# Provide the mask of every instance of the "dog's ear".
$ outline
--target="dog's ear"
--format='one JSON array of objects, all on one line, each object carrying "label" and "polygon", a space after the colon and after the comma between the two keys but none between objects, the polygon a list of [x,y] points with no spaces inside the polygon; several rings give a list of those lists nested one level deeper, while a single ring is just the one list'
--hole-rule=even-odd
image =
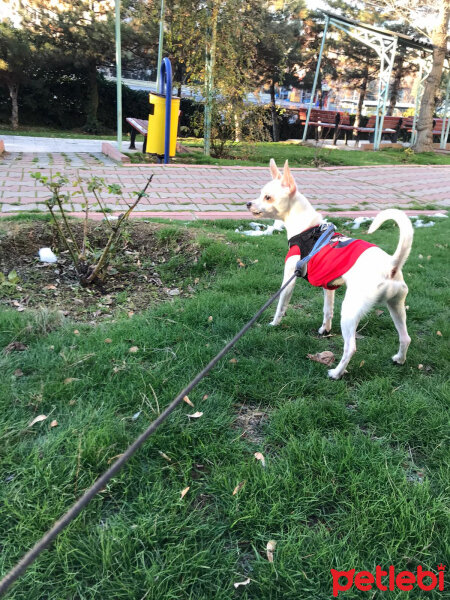
[{"label": "dog's ear", "polygon": [[297,187],[294,179],[289,168],[288,161],[287,159],[284,166],[282,181],[281,180],[281,185],[284,187],[288,187],[289,189],[289,193],[291,196],[294,195],[297,190]]},{"label": "dog's ear", "polygon": [[273,158],[271,158],[270,161],[270,170],[272,177],[272,179],[281,179],[282,176]]}]

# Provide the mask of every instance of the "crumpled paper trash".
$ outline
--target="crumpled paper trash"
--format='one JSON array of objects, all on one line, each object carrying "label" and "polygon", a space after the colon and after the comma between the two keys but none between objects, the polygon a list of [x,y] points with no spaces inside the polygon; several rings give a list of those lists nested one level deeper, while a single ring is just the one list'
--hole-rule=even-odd
[{"label": "crumpled paper trash", "polygon": [[40,248],[39,251],[39,258],[41,262],[48,263],[56,263],[58,259],[57,258],[57,257],[50,248],[44,247],[46,248]]}]

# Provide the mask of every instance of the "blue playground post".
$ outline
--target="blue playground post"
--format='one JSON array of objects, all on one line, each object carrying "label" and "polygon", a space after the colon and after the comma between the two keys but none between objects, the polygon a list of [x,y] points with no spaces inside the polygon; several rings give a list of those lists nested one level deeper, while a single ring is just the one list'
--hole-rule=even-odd
[{"label": "blue playground post", "polygon": [[170,60],[167,57],[162,60],[159,83],[159,94],[164,95],[164,87],[165,89],[166,104],[165,119],[165,135],[164,158],[164,164],[169,164],[169,158],[170,135],[171,129],[171,111],[172,89],[172,72]]}]

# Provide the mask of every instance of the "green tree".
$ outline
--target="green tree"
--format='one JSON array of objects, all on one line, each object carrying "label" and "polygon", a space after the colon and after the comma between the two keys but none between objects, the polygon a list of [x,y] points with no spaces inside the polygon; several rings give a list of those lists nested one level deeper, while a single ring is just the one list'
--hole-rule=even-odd
[{"label": "green tree", "polygon": [[83,68],[88,82],[88,92],[86,100],[86,119],[85,130],[94,133],[99,130],[97,115],[99,101],[97,75],[97,69],[101,66],[110,66],[114,64],[115,49],[114,38],[114,14],[109,0],[98,0],[94,2],[87,0],[61,0],[57,6],[50,0],[30,0],[30,5],[34,11],[25,10],[24,15],[24,25],[52,46],[54,53],[62,63],[71,63],[77,68]]},{"label": "green tree", "polygon": [[256,54],[253,68],[255,79],[261,84],[268,84],[270,88],[273,141],[279,141],[279,126],[275,96],[276,86],[295,77],[296,67],[301,61],[302,23],[301,18],[305,5],[303,0],[299,0],[290,3],[280,2],[270,5],[265,4],[264,9],[257,20],[257,32],[258,40],[256,46]]},{"label": "green tree", "polygon": [[[450,0],[389,0],[373,0],[376,6],[382,5],[394,18],[399,19],[413,27],[421,36],[433,44],[432,67],[430,73],[425,81],[417,124],[417,137],[414,147],[416,152],[432,151],[433,147],[432,140],[433,116],[442,76],[444,62],[448,49],[450,13]],[[424,18],[434,16],[432,30],[428,31],[424,26]]]},{"label": "green tree", "polygon": [[33,63],[37,59],[35,46],[31,34],[25,30],[14,26],[11,21],[7,20],[0,23],[0,81],[7,87],[11,100],[11,120],[12,128],[17,129],[19,125],[19,115],[18,102],[19,92],[21,84],[29,78]]}]

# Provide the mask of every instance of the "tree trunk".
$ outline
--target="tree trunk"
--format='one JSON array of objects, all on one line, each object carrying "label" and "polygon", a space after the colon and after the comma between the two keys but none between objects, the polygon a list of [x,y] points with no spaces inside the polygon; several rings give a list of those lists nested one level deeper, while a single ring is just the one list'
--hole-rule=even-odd
[{"label": "tree trunk", "polygon": [[367,90],[369,76],[369,72],[367,62],[363,72],[363,78],[360,89],[360,93],[357,107],[355,119],[354,124],[355,127],[359,127],[360,125],[361,118],[363,107],[364,102]]},{"label": "tree trunk", "polygon": [[272,126],[272,137],[274,142],[279,142],[279,127],[278,116],[276,108],[275,91],[275,84],[272,80],[270,87],[271,104]]},{"label": "tree trunk", "polygon": [[18,101],[19,83],[11,83],[7,86],[9,87],[9,92],[11,100],[11,104],[12,108],[11,113],[11,122],[13,130],[17,130],[19,125],[18,108]]},{"label": "tree trunk", "polygon": [[97,69],[95,61],[90,61],[88,65],[88,90],[86,108],[86,123],[84,127],[84,131],[91,133],[99,133],[99,126],[97,118],[97,114],[99,101],[97,74]]},{"label": "tree trunk", "polygon": [[396,58],[394,70],[394,79],[391,88],[390,100],[388,108],[386,114],[388,116],[393,116],[398,97],[399,92],[402,78],[404,73],[403,64],[404,56],[404,52],[400,51]]},{"label": "tree trunk", "polygon": [[204,113],[204,154],[209,157],[211,153],[212,112],[215,61],[217,38],[217,25],[219,8],[219,4],[218,0],[213,0],[212,9],[207,4],[207,16],[208,20],[206,34],[205,78],[205,93],[206,99]]},{"label": "tree trunk", "polygon": [[433,122],[433,115],[435,103],[435,97],[439,87],[442,73],[447,46],[447,33],[450,15],[450,0],[441,0],[439,10],[438,23],[431,36],[434,47],[433,52],[433,64],[431,72],[425,81],[424,90],[421,101],[420,110],[417,125],[417,138],[413,148],[417,152],[433,151],[433,138],[432,134]]}]

